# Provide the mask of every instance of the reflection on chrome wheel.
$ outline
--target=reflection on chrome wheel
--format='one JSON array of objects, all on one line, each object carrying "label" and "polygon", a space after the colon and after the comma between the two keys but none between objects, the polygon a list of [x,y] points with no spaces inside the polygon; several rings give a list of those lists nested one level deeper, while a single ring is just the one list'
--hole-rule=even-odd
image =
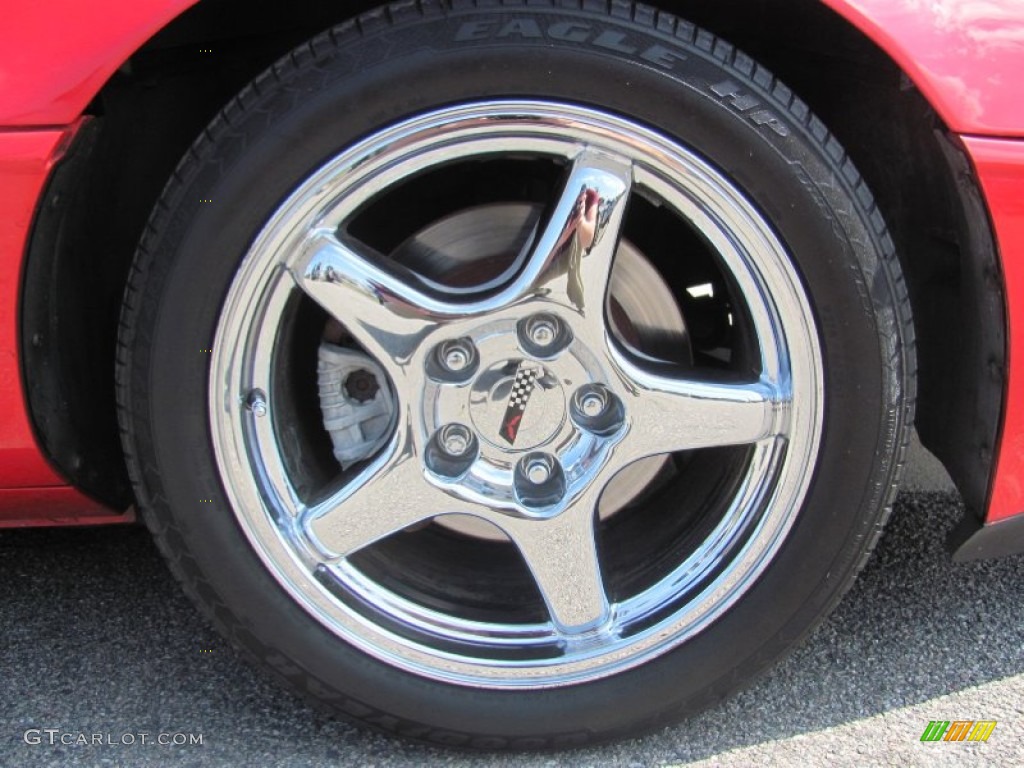
[{"label": "reflection on chrome wheel", "polygon": [[[464,7],[401,6],[320,37],[239,96],[186,160],[153,217],[126,297],[119,378],[126,451],[146,519],[182,581],[226,635],[295,688],[344,715],[412,738],[492,749],[580,744],[635,733],[705,707],[756,674],[820,620],[853,580],[885,518],[913,410],[913,349],[907,300],[891,243],[869,193],[829,136],[811,128],[804,108],[745,59],[713,56],[675,19],[534,6],[502,11],[468,2]],[[711,86],[727,79],[763,104],[755,121]]]},{"label": "reflection on chrome wheel", "polygon": [[[321,168],[280,207],[250,250],[229,293],[216,337],[211,382],[211,425],[218,462],[242,526],[281,583],[334,633],[389,662],[442,680],[494,687],[562,685],[614,673],[663,652],[705,626],[751,585],[782,540],[805,494],[821,427],[821,363],[811,312],[795,271],[769,225],[730,182],[694,155],[634,123],[588,108],[544,102],[483,102],[436,111],[373,135]],[[346,338],[384,370],[395,404],[391,436],[382,450],[345,474],[300,494],[287,468],[301,461],[281,438],[294,407],[271,401],[267,419],[244,407],[245,394],[256,389],[275,393],[275,346],[291,342],[278,333],[284,315],[307,296],[344,329]],[[641,199],[697,231],[720,271],[711,285],[732,293],[733,322],[746,325],[749,355],[728,349],[728,364],[677,364],[649,357],[612,332],[609,286],[633,201]],[[453,286],[414,270],[354,235],[361,217],[399,218],[390,208],[404,186],[426,173],[465,174],[464,166],[508,157],[531,170],[540,162],[552,165],[551,200],[521,239],[486,260],[497,276]],[[676,562],[664,567],[632,591],[611,592],[596,511],[603,493],[621,471],[653,457],[729,447],[744,457],[730,459],[729,493],[717,502],[699,537],[660,541]],[[464,584],[465,605],[455,599],[444,609],[417,600],[399,553],[389,558],[384,579],[361,567],[357,555],[393,535],[420,536],[423,523],[450,515],[474,518],[505,534],[534,581],[511,616],[485,616],[471,607],[488,599]],[[479,360],[472,377],[453,376],[445,359],[460,373],[469,359]]]}]

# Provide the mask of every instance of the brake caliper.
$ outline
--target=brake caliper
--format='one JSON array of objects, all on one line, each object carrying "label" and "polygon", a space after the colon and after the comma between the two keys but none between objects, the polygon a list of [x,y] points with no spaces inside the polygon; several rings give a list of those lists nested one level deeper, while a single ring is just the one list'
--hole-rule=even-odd
[{"label": "brake caliper", "polygon": [[318,387],[323,423],[332,440],[334,456],[344,469],[373,455],[387,440],[395,409],[387,378],[382,368],[368,355],[324,341],[320,344],[318,355]]}]

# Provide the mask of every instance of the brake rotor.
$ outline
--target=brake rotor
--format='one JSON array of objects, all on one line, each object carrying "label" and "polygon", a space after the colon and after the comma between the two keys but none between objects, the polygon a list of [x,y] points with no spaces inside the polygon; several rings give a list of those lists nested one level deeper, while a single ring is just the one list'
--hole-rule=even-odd
[{"label": "brake rotor", "polygon": [[[390,257],[426,278],[454,292],[471,287],[475,290],[503,280],[514,268],[524,243],[530,243],[540,214],[539,207],[526,203],[502,203],[476,207],[450,215],[425,228],[399,246]],[[606,308],[613,332],[622,344],[639,356],[678,364],[692,362],[692,352],[682,315],[673,294],[657,270],[637,248],[623,239],[616,253]],[[615,476],[605,489],[598,506],[599,517],[603,520],[620,511],[638,497],[663,473],[670,471],[671,457],[655,456],[633,463]],[[465,535],[492,540],[501,540],[506,537],[498,528],[476,517],[447,515],[434,520],[437,524]]]}]

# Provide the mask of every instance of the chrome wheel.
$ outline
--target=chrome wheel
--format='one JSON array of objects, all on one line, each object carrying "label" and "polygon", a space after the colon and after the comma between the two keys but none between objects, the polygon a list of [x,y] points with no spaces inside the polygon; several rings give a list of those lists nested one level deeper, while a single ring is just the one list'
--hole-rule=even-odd
[{"label": "chrome wheel", "polygon": [[[627,120],[577,105],[537,102],[486,102],[435,111],[378,133],[326,163],[278,208],[247,254],[230,288],[213,345],[208,412],[218,468],[237,520],[273,577],[324,627],[375,658],[435,680],[489,688],[554,687],[604,677],[644,663],[702,631],[752,586],[779,548],[801,507],[815,464],[823,422],[822,365],[815,322],[799,276],[769,223],[728,179],[686,148]],[[637,332],[651,324],[622,312],[613,277],[624,260],[642,272],[646,257],[623,235],[638,206],[687,229],[716,273],[711,289],[726,292],[731,342],[691,354],[680,326],[673,331],[679,353],[665,352],[664,334]],[[443,175],[488,163],[501,170],[544,167],[549,188],[498,201],[494,221],[508,221],[508,211],[527,211],[496,248],[484,235],[459,240],[494,252],[463,260],[475,265],[468,278],[433,273],[418,256],[439,222],[421,222],[387,248],[381,232],[410,205]],[[302,379],[301,335],[340,326],[340,338],[375,380],[380,433],[366,436],[367,454],[344,469],[323,459],[324,429],[311,424]],[[654,536],[629,527],[635,499],[658,493],[694,500],[687,514],[660,516]],[[502,585],[488,585],[489,562],[513,575]],[[683,289],[699,295],[704,286],[674,286],[677,306]],[[681,245],[669,261],[697,258]],[[466,564],[483,547],[483,562]],[[451,516],[447,528],[429,522]]]}]

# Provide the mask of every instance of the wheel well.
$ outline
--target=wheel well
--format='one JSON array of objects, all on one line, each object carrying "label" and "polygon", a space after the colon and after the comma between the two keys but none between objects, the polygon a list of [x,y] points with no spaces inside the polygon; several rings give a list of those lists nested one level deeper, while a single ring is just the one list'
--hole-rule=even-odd
[{"label": "wheel well", "polygon": [[[181,156],[214,115],[243,85],[291,48],[326,27],[378,5],[374,0],[357,0],[341,5],[295,0],[285,5],[265,0],[205,0],[170,24],[123,65],[89,107],[92,119],[80,133],[69,156],[53,173],[39,208],[25,267],[21,334],[30,410],[42,447],[73,484],[112,506],[123,507],[131,501],[116,424],[113,376],[119,306],[134,250],[152,207]],[[1002,405],[1005,373],[1005,315],[998,262],[984,203],[961,145],[891,59],[852,26],[816,0],[661,0],[659,6],[713,31],[763,62],[800,94],[843,143],[874,192],[889,225],[907,277],[917,332],[920,376],[917,426],[923,442],[943,461],[969,506],[980,513],[985,507]]]}]

